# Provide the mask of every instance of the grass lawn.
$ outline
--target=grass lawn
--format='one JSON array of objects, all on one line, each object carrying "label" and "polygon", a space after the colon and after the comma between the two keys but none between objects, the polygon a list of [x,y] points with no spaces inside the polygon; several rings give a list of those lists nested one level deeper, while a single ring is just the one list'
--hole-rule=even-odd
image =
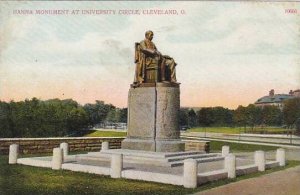
[{"label": "grass lawn", "polygon": [[111,179],[110,177],[84,173],[73,172],[64,170],[56,171],[46,168],[40,168],[21,165],[8,165],[8,156],[0,156],[0,195],[28,194],[32,195],[37,194],[69,194],[73,195],[82,194],[141,194],[145,195],[149,194],[190,194],[240,180],[259,176],[268,173],[299,165],[300,165],[300,161],[288,161],[288,165],[284,168],[280,167],[262,172],[256,173],[239,177],[235,179],[227,179],[209,183],[201,186],[195,189],[186,189],[180,186],[168,185],[150,182],[145,182],[133,180],[117,179]]},{"label": "grass lawn", "polygon": [[88,137],[125,137],[127,134],[127,132],[123,132],[111,131],[101,131],[93,130],[95,131],[89,131],[91,132],[83,136]]},{"label": "grass lawn", "polygon": [[[235,127],[237,128],[231,127],[198,127],[189,129],[188,130],[187,132],[200,132],[217,133],[221,133],[234,134],[245,133],[245,129],[242,127]],[[250,127],[247,127],[246,130],[247,133],[258,133],[262,132],[277,133],[282,133],[288,130],[278,127],[264,127],[263,129],[261,128],[256,128],[252,131]]]},{"label": "grass lawn", "polygon": [[258,145],[246,144],[234,143],[230,142],[216,141],[210,141],[210,151],[213,152],[219,152],[222,150],[222,146],[227,145],[230,147],[230,151],[233,152],[253,152],[259,150],[267,151],[274,150],[278,149],[280,147],[272,146]]},{"label": "grass lawn", "polygon": [[68,171],[64,170],[58,171],[54,171],[48,168],[42,168],[19,165],[8,165],[8,160],[7,156],[0,156],[0,195],[27,194],[51,194],[55,195],[62,194],[68,194],[72,195],[79,194],[112,194],[167,194],[190,194],[196,190],[186,189],[180,186],[166,185],[150,182],[143,182],[134,180],[116,179],[111,179],[110,177],[106,176]]}]

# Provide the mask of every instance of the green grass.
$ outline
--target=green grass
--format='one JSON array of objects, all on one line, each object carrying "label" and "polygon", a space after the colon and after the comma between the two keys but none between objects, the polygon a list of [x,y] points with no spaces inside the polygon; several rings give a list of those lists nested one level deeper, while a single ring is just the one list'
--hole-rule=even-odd
[{"label": "green grass", "polygon": [[[141,194],[145,195],[149,194],[190,194],[241,180],[256,177],[273,172],[300,165],[300,161],[288,161],[286,167],[279,167],[268,170],[247,175],[241,176],[235,179],[228,179],[212,182],[202,185],[195,189],[186,189],[180,186],[169,185],[150,182],[146,182],[134,180],[118,179],[111,179],[110,177],[106,176],[68,171],[64,170],[54,171],[48,168],[42,168],[19,165],[8,165],[8,157],[6,156],[0,155],[0,195],[28,194],[32,195],[39,194],[48,194],[50,195],[63,194],[71,195],[82,194]],[[231,147],[235,147],[243,144],[236,144],[236,146],[232,145]],[[22,157],[34,156],[32,155],[23,155]]]},{"label": "green grass", "polygon": [[187,132],[200,132],[217,133],[236,134],[248,132],[246,133],[263,133],[261,132],[270,133],[283,133],[287,131],[286,129],[278,127],[272,127],[256,128],[253,130],[249,127],[246,128],[246,132],[245,129],[242,127],[206,127],[197,127],[189,129],[188,130]]},{"label": "green grass", "polygon": [[151,182],[145,182],[133,180],[117,179],[113,179],[109,177],[91,174],[67,171],[66,170],[56,171],[46,168],[40,168],[21,165],[7,165],[8,160],[7,156],[0,156],[0,195],[27,194],[33,195],[36,194],[69,194],[71,195],[80,194],[131,194],[189,194],[196,191],[193,189],[186,189],[180,186],[167,185]]},{"label": "green grass", "polygon": [[94,130],[96,131],[91,131],[91,132],[85,135],[85,137],[123,137],[127,135],[127,132],[123,132],[111,131],[98,131]]},{"label": "green grass", "polygon": [[219,151],[219,153],[222,149],[222,146],[227,145],[229,146],[231,151],[234,152],[253,152],[259,150],[267,151],[274,150],[275,150],[279,147],[273,146],[258,145],[246,144],[234,143],[230,142],[216,141],[210,141],[210,150],[211,152],[215,151]]}]

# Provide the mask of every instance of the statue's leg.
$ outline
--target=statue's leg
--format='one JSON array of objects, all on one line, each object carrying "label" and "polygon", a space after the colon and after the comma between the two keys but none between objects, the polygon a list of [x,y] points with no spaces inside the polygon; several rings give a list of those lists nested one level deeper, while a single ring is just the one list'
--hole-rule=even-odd
[{"label": "statue's leg", "polygon": [[140,63],[136,63],[136,67],[135,74],[134,83],[142,83],[143,81],[143,68],[141,64]]},{"label": "statue's leg", "polygon": [[165,81],[166,80],[165,75],[166,64],[166,60],[163,58],[161,63],[159,64],[161,64],[160,73],[161,77],[161,81]]},{"label": "statue's leg", "polygon": [[138,63],[136,63],[135,72],[134,79],[134,83],[138,83],[139,78],[138,80],[139,72],[138,68],[139,70]]},{"label": "statue's leg", "polygon": [[166,64],[168,67],[170,71],[170,80],[171,82],[175,82],[175,83],[177,82],[176,75],[176,70],[175,68],[176,64],[174,60],[175,59],[168,59],[167,61],[166,59]]}]

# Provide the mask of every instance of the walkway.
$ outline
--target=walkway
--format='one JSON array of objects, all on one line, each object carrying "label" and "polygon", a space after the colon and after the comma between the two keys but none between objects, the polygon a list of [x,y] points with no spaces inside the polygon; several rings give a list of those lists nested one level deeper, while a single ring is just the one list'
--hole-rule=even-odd
[{"label": "walkway", "polygon": [[300,166],[296,166],[298,167],[291,168],[281,171],[275,172],[270,174],[255,178],[248,179],[226,185],[222,186],[209,190],[197,193],[196,195],[217,195],[221,194],[222,195],[300,195]]}]

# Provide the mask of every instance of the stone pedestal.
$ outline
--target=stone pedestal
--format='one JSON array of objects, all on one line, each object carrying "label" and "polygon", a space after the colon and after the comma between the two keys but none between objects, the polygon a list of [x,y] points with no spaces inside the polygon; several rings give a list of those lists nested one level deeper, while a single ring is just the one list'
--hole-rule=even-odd
[{"label": "stone pedestal", "polygon": [[147,83],[135,88],[131,87],[129,91],[128,104],[128,131],[127,138],[122,143],[122,148],[125,149],[140,150],[162,152],[171,152],[184,151],[184,143],[180,141],[179,119],[180,99],[180,95],[179,84],[169,83]]}]

